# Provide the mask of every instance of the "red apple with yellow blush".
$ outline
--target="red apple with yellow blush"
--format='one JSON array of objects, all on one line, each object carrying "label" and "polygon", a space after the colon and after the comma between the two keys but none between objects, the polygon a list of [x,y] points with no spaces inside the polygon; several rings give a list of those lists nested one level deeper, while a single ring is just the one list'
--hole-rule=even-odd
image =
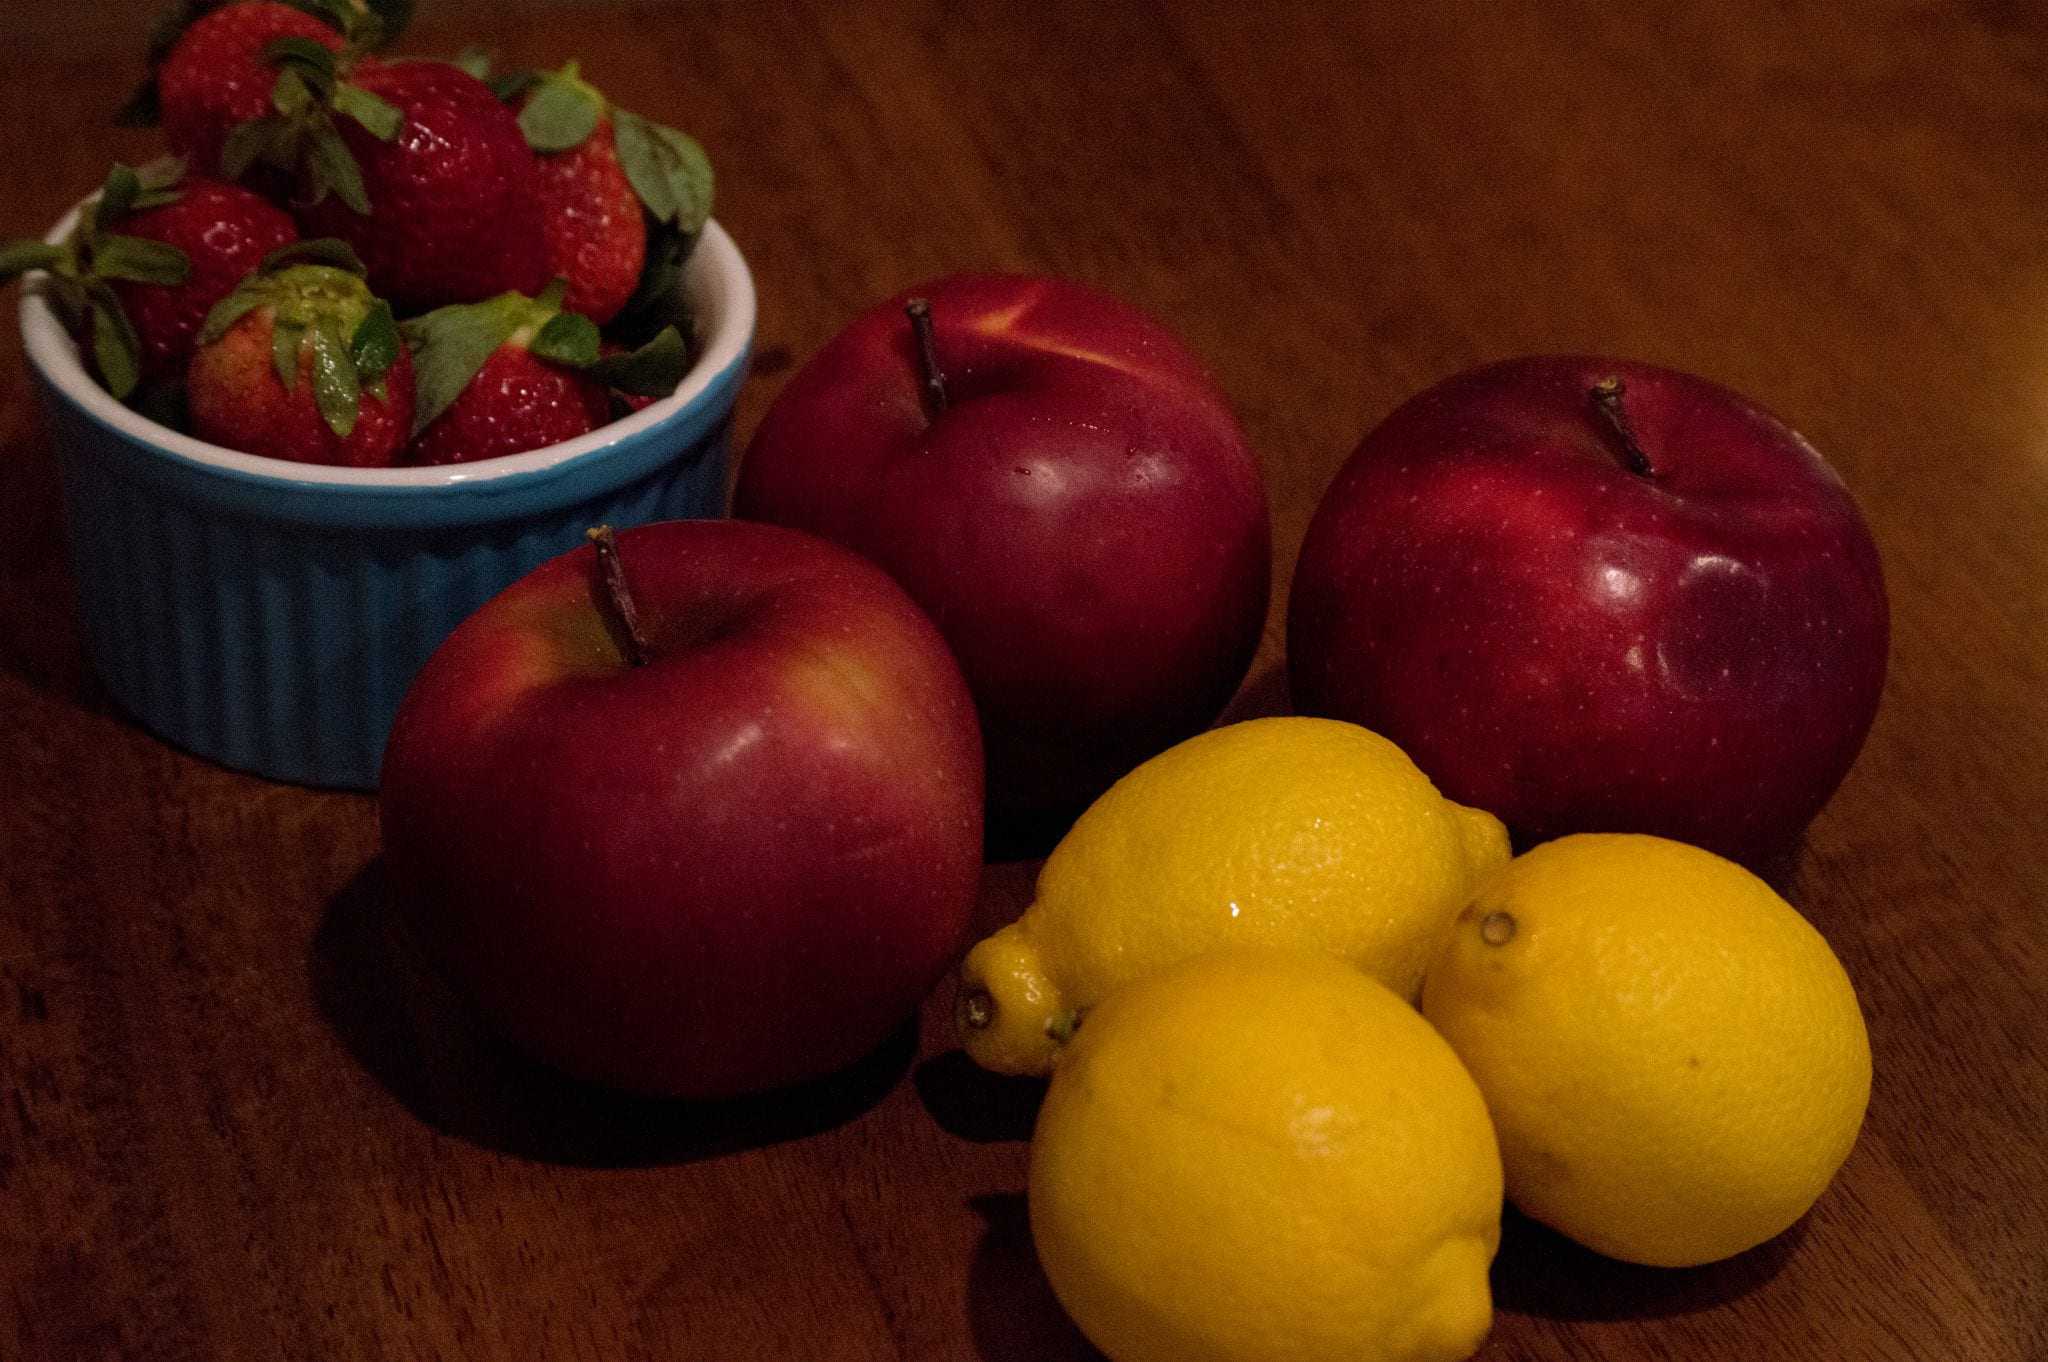
[{"label": "red apple with yellow blush", "polygon": [[992,815],[1073,813],[1138,762],[1211,723],[1243,679],[1263,628],[1269,597],[1270,523],[1260,470],[1231,412],[1192,354],[1159,324],[1124,302],[1071,281],[1012,275],[956,275],[920,286],[870,309],[824,346],[785,386],[753,437],[737,480],[734,514],[806,529],[846,545],[882,564],[933,617],[968,677],[984,730]]},{"label": "red apple with yellow blush", "polygon": [[647,525],[547,562],[484,605],[433,654],[401,704],[383,762],[380,806],[389,872],[446,972],[515,1044],[577,1077],[643,1093],[711,1098],[776,1088],[853,1063],[902,1025],[957,954],[977,891],[982,840],[982,764],[972,699],[938,632],[896,584],[871,563],[813,536],[760,524],[701,521]]}]

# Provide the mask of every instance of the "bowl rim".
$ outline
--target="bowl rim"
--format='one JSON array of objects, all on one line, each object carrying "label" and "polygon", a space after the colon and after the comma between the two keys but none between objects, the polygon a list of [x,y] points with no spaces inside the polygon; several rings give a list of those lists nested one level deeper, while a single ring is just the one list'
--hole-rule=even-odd
[{"label": "bowl rim", "polygon": [[[674,393],[575,439],[529,451],[470,463],[382,468],[358,468],[295,462],[246,453],[204,441],[151,420],[116,400],[85,368],[76,346],[47,299],[46,275],[36,271],[25,279],[18,310],[24,353],[54,389],[99,423],[158,453],[198,468],[263,482],[364,491],[399,489],[476,488],[551,471],[632,440],[691,409],[750,348],[758,302],[750,270],[732,238],[715,219],[707,221],[685,268],[685,283],[710,325],[702,336],[703,350]],[[62,241],[97,195],[80,202],[44,238],[54,245]]]}]

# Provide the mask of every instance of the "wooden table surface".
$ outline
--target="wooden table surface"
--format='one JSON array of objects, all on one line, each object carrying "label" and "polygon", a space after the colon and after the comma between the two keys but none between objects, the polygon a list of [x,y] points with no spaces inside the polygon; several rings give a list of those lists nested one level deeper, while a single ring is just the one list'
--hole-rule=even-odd
[{"label": "wooden table surface", "polygon": [[[1280,708],[1279,623],[1291,564],[1317,497],[1358,437],[1406,394],[1472,362],[1541,349],[1619,352],[1706,373],[1788,416],[1837,466],[1872,520],[1893,593],[1894,654],[1885,704],[1858,766],[1813,829],[1788,892],[1832,940],[1860,989],[1875,1049],[1876,1089],[1860,1145],[1816,1211],[1782,1239],[1719,1267],[1671,1272],[1616,1266],[1510,1216],[1485,1359],[1910,1359],[2027,1362],[2048,1358],[2048,931],[2048,18],[2032,3],[1369,5],[1179,3],[500,4],[489,35],[429,0],[408,49],[444,54],[485,36],[520,65],[574,56],[623,103],[696,132],[719,166],[718,215],[749,256],[760,290],[759,356],[736,420],[743,439],[792,367],[873,299],[941,271],[990,266],[1065,273],[1112,289],[1162,317],[1211,365],[1263,457],[1275,511],[1275,622],[1236,713]],[[156,743],[113,712],[80,656],[53,464],[7,327],[0,357],[0,1358],[367,1361],[894,1359],[1058,1362],[1095,1356],[1057,1309],[1033,1257],[1021,1197],[1034,1085],[981,1078],[953,1046],[943,985],[916,1029],[848,1076],[794,1094],[709,1109],[604,1096],[537,1073],[485,1036],[394,934],[370,798],[295,789],[219,770]],[[7,4],[0,234],[37,231],[147,137],[102,127],[137,70],[148,7]],[[990,866],[983,927],[1019,910],[1036,866]]]}]

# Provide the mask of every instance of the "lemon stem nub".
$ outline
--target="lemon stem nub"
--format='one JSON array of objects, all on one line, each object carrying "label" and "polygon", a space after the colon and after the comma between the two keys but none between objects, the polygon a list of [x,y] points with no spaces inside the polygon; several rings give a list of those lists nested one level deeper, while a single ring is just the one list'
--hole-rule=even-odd
[{"label": "lemon stem nub", "polygon": [[1047,1020],[1045,1029],[1048,1037],[1058,1044],[1064,1045],[1071,1041],[1081,1022],[1082,1014],[1078,1009],[1071,1009],[1057,1013]]},{"label": "lemon stem nub", "polygon": [[980,1066],[1000,1073],[1041,1075],[1049,1073],[1061,1049],[1063,1034],[1070,1034],[1074,1008],[1044,972],[1037,945],[1015,921],[977,944],[963,960],[954,1017],[961,1041],[969,1056]]},{"label": "lemon stem nub", "polygon": [[1503,946],[1514,938],[1518,925],[1513,915],[1505,911],[1497,910],[1488,914],[1480,923],[1480,934],[1483,941],[1490,946]]}]

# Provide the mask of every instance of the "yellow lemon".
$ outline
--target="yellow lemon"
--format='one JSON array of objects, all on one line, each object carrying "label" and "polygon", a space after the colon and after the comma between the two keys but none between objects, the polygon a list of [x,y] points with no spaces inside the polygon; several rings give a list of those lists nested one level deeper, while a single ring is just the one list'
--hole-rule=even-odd
[{"label": "yellow lemon", "polygon": [[1406,1002],[1356,969],[1323,955],[1227,947],[1119,990],[1088,1014],[1054,1073],[1033,1135],[1029,1176],[1029,1217],[1040,1260],[1057,1297],[1089,1339],[1115,1362],[1451,1362],[1477,1350],[1491,1323],[1488,1266],[1498,1245],[1503,1173],[1481,1095],[1448,1046]]},{"label": "yellow lemon", "polygon": [[1135,768],[1088,808],[1050,854],[1024,916],[975,946],[964,962],[959,1007],[963,1044],[977,1063],[1005,1073],[1046,1073],[1078,1017],[1117,987],[1216,946],[1232,943],[1297,947],[1329,953],[1360,967],[1405,997],[1413,997],[1433,950],[1479,876],[1508,859],[1508,836],[1494,816],[1448,802],[1395,744],[1357,725],[1316,718],[1282,716],[1233,724],[1191,738]]},{"label": "yellow lemon", "polygon": [[1459,1053],[1484,1092],[1500,1136],[1510,1198],[1530,1216],[1611,1257],[1652,1265],[1693,1265],[1729,1257],[1779,1234],[1814,1204],[1857,1139],[1870,1092],[1871,1060],[1865,1025],[1849,978],[1821,934],[1762,881],[1730,861],[1681,843],[1640,835],[1579,835],[1538,846],[1489,880],[1461,916],[1425,983],[1422,1010]]}]

